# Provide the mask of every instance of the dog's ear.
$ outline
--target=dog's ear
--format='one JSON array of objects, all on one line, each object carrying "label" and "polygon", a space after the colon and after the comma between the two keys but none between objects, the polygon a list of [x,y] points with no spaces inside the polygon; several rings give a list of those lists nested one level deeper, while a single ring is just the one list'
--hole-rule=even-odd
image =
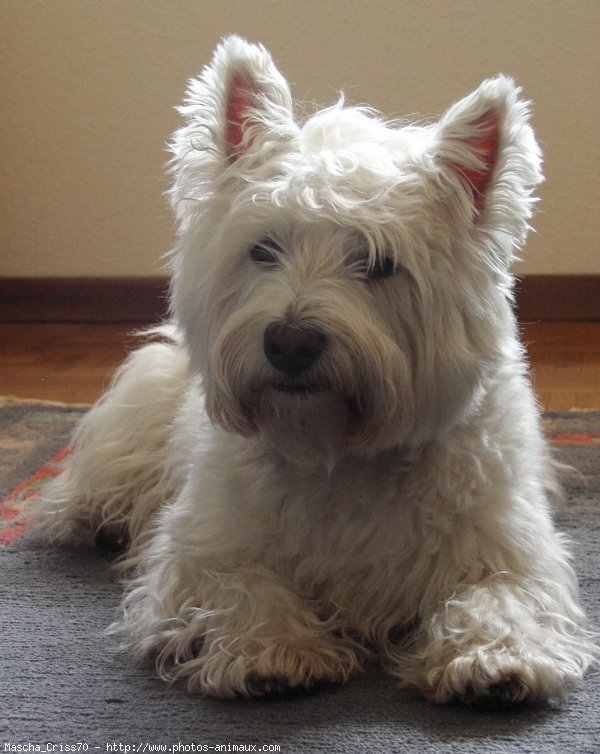
[{"label": "dog's ear", "polygon": [[263,169],[270,158],[279,156],[299,134],[299,126],[295,123],[292,112],[293,104],[288,84],[275,66],[269,53],[260,45],[251,44],[236,36],[229,36],[216,49],[212,60],[199,76],[190,80],[183,105],[178,109],[185,119],[185,125],[176,131],[169,146],[173,156],[170,167],[173,181],[169,196],[181,229],[186,228],[205,199],[213,194],[216,183],[226,173],[231,179]]},{"label": "dog's ear", "polygon": [[288,83],[275,66],[269,53],[261,45],[251,45],[236,37],[228,37],[217,50],[213,63],[216,69],[222,68],[217,74],[224,83],[222,114],[224,125],[222,136],[224,153],[231,162],[253,145],[253,134],[268,132],[284,137],[293,124],[292,109],[292,99]]},{"label": "dog's ear", "polygon": [[[292,97],[286,80],[277,69],[270,55],[262,45],[251,44],[237,36],[233,35],[224,39],[216,49],[212,60],[199,77],[190,81],[185,101],[180,110],[188,122],[188,138],[194,130],[196,138],[195,146],[204,145],[219,152],[227,163],[231,164],[254,146],[268,142],[272,149],[274,142],[295,136],[297,132],[292,113]],[[207,145],[207,137],[212,141]]]},{"label": "dog's ear", "polygon": [[474,93],[454,104],[446,113],[436,126],[435,150],[437,163],[446,179],[458,195],[461,213],[477,224],[508,230],[514,236],[523,236],[533,205],[532,190],[542,180],[540,151],[529,123],[529,105],[520,99],[520,90],[509,77],[499,76],[484,82]]}]

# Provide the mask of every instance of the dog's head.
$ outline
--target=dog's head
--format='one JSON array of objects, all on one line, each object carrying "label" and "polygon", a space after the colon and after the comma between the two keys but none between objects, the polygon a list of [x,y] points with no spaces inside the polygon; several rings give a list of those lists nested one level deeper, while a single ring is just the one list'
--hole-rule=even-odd
[{"label": "dog's head", "polygon": [[172,200],[181,231],[173,256],[172,311],[189,347],[193,369],[202,374],[208,413],[215,423],[240,434],[262,434],[295,463],[334,465],[344,454],[370,455],[396,446],[413,447],[441,435],[475,409],[489,379],[505,359],[516,358],[509,264],[525,238],[532,209],[532,188],[541,180],[539,151],[528,123],[528,109],[511,80],[501,76],[483,83],[474,93],[451,107],[439,121],[426,125],[390,124],[366,108],[346,108],[342,101],[301,121],[296,119],[289,87],[265,49],[231,36],[218,47],[212,62],[190,85],[182,111],[187,124],[174,135]]}]

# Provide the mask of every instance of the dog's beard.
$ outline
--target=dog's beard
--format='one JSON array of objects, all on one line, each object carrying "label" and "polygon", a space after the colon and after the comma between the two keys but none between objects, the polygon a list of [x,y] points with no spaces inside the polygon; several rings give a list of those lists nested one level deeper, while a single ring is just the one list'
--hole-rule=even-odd
[{"label": "dog's beard", "polygon": [[348,399],[329,389],[319,389],[299,391],[288,391],[269,386],[262,391],[255,407],[255,421],[259,431],[265,435],[286,459],[300,466],[313,466],[324,465],[330,472],[345,454],[351,433],[352,421],[352,411]]}]

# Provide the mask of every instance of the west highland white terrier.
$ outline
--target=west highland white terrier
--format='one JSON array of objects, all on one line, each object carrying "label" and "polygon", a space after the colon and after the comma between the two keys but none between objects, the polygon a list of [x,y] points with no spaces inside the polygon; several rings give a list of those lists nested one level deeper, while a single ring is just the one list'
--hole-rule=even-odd
[{"label": "west highland white terrier", "polygon": [[161,676],[186,679],[191,690],[223,698],[345,680],[369,658],[378,655],[388,672],[435,702],[495,698],[512,702],[560,699],[581,677],[598,652],[580,606],[567,542],[553,525],[550,499],[558,490],[511,305],[513,285],[509,267],[527,234],[535,187],[542,179],[540,154],[519,89],[504,75],[486,81],[433,124],[387,122],[370,109],[336,104],[299,121],[287,83],[264,48],[231,36],[220,44],[210,65],[191,82],[181,111],[186,124],[174,134],[171,199],[180,230],[172,256],[171,320],[121,366],[108,392],[81,421],[65,471],[51,484],[37,509],[37,524],[51,543],[129,543],[128,580],[119,627],[135,657],[154,656]]}]

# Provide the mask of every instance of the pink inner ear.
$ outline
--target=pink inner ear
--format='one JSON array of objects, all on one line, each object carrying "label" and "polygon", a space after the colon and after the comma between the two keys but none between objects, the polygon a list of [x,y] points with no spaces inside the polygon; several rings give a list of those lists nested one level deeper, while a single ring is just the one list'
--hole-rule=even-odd
[{"label": "pink inner ear", "polygon": [[482,127],[483,133],[480,139],[468,143],[473,147],[484,164],[484,168],[479,170],[466,167],[455,163],[455,169],[466,179],[473,189],[475,207],[481,212],[485,204],[485,195],[497,161],[499,146],[499,139],[500,123],[498,114],[492,110],[484,115],[471,125]]},{"label": "pink inner ear", "polygon": [[256,95],[260,92],[252,78],[245,72],[237,72],[232,75],[229,84],[226,111],[225,143],[227,155],[231,160],[235,160],[239,153],[243,142],[244,126],[248,121],[248,109],[256,104]]}]

